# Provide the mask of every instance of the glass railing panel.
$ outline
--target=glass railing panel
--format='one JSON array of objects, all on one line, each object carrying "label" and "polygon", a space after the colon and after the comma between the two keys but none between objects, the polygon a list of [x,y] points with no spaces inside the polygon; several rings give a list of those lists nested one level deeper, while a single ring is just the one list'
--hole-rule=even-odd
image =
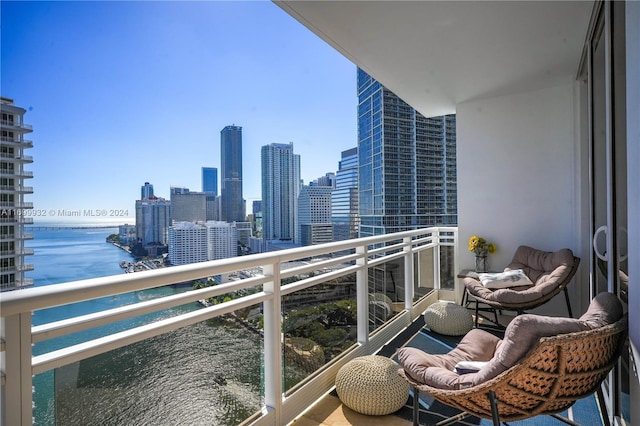
[{"label": "glass railing panel", "polygon": [[[47,377],[34,381],[36,392],[36,424],[53,424],[45,420],[55,418],[55,424],[73,425],[138,424],[186,424],[237,425],[260,410],[262,403],[263,373],[263,339],[260,330],[250,325],[252,316],[259,317],[259,305],[242,311],[194,324],[56,369]],[[54,401],[40,408],[41,397],[46,401]],[[53,392],[53,398],[47,398],[46,392]]]},{"label": "glass railing panel", "polygon": [[[351,274],[329,280],[315,286],[285,295],[282,299],[283,321],[283,344],[284,391],[289,391],[357,342],[356,274]],[[284,284],[289,284],[305,277],[298,276],[282,280]]]},{"label": "glass railing panel", "polygon": [[440,288],[444,290],[454,290],[456,273],[455,268],[455,247],[451,246],[439,246],[440,256]]},{"label": "glass railing panel", "polygon": [[430,247],[413,254],[414,258],[413,264],[414,270],[414,302],[435,289],[435,272],[434,268],[435,262],[435,253],[436,248]]},{"label": "glass railing panel", "polygon": [[404,265],[403,258],[396,258],[369,268],[368,275],[368,288],[369,330],[372,332],[387,322],[399,312],[404,309],[405,286]]}]

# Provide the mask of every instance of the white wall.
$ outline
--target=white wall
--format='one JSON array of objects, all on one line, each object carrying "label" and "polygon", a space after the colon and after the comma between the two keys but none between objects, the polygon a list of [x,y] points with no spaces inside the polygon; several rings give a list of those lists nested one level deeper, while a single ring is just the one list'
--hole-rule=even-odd
[{"label": "white wall", "polygon": [[[497,244],[498,252],[489,256],[490,268],[498,271],[508,264],[517,247],[522,244],[549,251],[565,247],[572,249],[577,256],[581,256],[576,237],[576,182],[574,94],[573,80],[568,79],[567,84],[535,91],[467,102],[457,105],[458,218],[460,242],[460,267],[472,267],[474,260],[473,254],[467,250],[467,240],[472,235],[477,234]],[[563,302],[555,312],[564,313]]]}]

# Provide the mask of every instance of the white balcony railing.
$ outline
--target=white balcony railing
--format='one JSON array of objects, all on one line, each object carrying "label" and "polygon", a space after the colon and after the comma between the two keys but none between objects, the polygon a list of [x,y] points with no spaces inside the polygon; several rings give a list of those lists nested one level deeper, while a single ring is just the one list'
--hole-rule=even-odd
[{"label": "white balcony railing", "polygon": [[[438,227],[220,260],[31,288],[3,293],[0,302],[0,313],[3,323],[3,333],[0,345],[5,360],[1,378],[4,388],[2,406],[10,408],[3,413],[3,424],[28,425],[32,423],[32,388],[34,375],[76,362],[244,308],[259,306],[263,312],[264,366],[262,408],[248,422],[257,425],[287,424],[332,388],[338,369],[353,357],[374,353],[405,328],[436,298],[442,283],[452,290],[455,284],[457,228]],[[354,275],[357,307],[357,342],[286,393],[283,389],[283,319],[285,315],[283,297],[340,278]],[[32,326],[32,312],[47,308],[153,288],[234,272],[240,280],[136,303],[41,325]],[[230,293],[241,292],[241,297],[222,303],[174,316],[38,355],[32,353],[32,344],[205,299]],[[375,272],[392,263],[397,274],[393,284],[397,297],[394,317],[379,326],[372,327],[369,312],[369,299]],[[296,282],[282,281],[292,277],[299,278]],[[240,271],[262,271],[249,275]]]}]

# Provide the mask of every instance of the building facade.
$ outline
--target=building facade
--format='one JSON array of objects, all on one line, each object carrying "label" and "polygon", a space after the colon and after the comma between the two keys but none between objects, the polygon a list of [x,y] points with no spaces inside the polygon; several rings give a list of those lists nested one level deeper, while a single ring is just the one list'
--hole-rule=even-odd
[{"label": "building facade", "polygon": [[302,187],[298,200],[298,211],[297,215],[298,229],[296,237],[296,242],[302,246],[319,244],[333,241],[333,235],[331,219],[331,199],[333,188],[329,186],[305,186]]},{"label": "building facade", "polygon": [[171,206],[170,201],[159,197],[154,196],[141,200],[136,200],[136,236],[139,242],[146,248],[154,246],[166,246],[168,242],[168,232],[171,222]]},{"label": "building facade", "polygon": [[220,221],[209,221],[204,224],[207,231],[207,253],[208,260],[224,259],[227,258],[236,257],[238,253],[238,231],[235,223],[231,223]]},{"label": "building facade", "polygon": [[204,222],[210,220],[217,220],[216,196],[209,192],[192,192],[185,188],[172,188],[170,192],[171,210],[171,219],[172,223],[179,222]]},{"label": "building facade", "polygon": [[339,168],[336,174],[336,185],[332,195],[331,219],[333,226],[333,237],[334,241],[344,240],[358,237],[359,225],[358,202],[358,152],[357,147],[341,152],[341,159],[339,162]]},{"label": "building facade", "polygon": [[168,237],[168,258],[172,265],[180,265],[212,260],[230,258],[238,255],[238,229],[235,223],[231,223],[219,221],[208,221],[206,222],[176,222],[169,228]]},{"label": "building facade", "polygon": [[297,204],[300,191],[300,156],[293,152],[293,143],[286,144],[272,144],[261,147],[261,156],[262,199],[261,204],[263,216],[262,226],[263,238],[265,243],[272,240],[295,242]]},{"label": "building facade", "polygon": [[358,179],[360,226],[359,236],[370,236],[438,225],[453,226],[457,224],[456,157],[456,118],[454,114],[427,119],[362,70],[358,69]]},{"label": "building facade", "polygon": [[207,229],[204,225],[191,222],[176,222],[168,229],[168,256],[169,260],[172,265],[180,265],[200,262],[208,260]]},{"label": "building facade", "polygon": [[25,240],[32,239],[33,235],[25,232],[24,225],[33,223],[33,218],[27,212],[34,207],[32,203],[24,201],[24,195],[33,193],[33,188],[24,185],[26,179],[33,177],[33,172],[24,170],[24,166],[33,162],[32,156],[24,155],[26,149],[32,148],[32,142],[24,138],[25,134],[32,132],[32,127],[24,122],[25,109],[15,105],[13,99],[1,98],[0,103],[1,120],[0,125],[1,136],[0,141],[0,272],[0,291],[11,290],[33,285],[33,280],[25,277],[25,273],[33,269],[33,264],[25,263],[25,256],[33,254],[33,249],[25,248]]},{"label": "building facade", "polygon": [[212,193],[214,196],[218,196],[218,169],[211,167],[202,167],[202,192]]},{"label": "building facade", "polygon": [[245,212],[243,196],[242,165],[242,127],[232,125],[224,127],[221,131],[221,194],[222,198],[221,203],[221,220],[229,222],[241,222],[245,220]]}]

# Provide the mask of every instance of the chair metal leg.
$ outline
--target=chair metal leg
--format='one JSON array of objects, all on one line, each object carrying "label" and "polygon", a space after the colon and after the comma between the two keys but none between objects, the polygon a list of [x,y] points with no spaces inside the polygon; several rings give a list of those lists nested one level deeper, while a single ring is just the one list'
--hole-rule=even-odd
[{"label": "chair metal leg", "polygon": [[414,386],[412,386],[413,396],[413,426],[418,426],[419,412],[419,397],[420,391]]},{"label": "chair metal leg", "polygon": [[437,426],[446,426],[463,420],[471,415],[472,414],[470,414],[466,412],[461,412],[461,413],[439,422],[434,425]]},{"label": "chair metal leg", "polygon": [[561,416],[557,414],[551,414],[549,415],[560,421],[566,424],[574,426],[581,426],[580,424],[573,421],[565,417]]},{"label": "chair metal leg", "polygon": [[564,293],[567,306],[568,312],[570,318],[573,318],[572,311],[568,294],[567,287],[564,287]]},{"label": "chair metal leg", "polygon": [[491,405],[492,415],[493,425],[496,426],[500,426],[500,422],[498,413],[497,404],[494,391],[489,391],[488,396]]},{"label": "chair metal leg", "polygon": [[475,301],[475,328],[478,328],[479,314],[479,303],[477,299]]},{"label": "chair metal leg", "polygon": [[[413,426],[419,426],[419,399],[420,391],[414,386],[412,386],[413,396],[413,411],[412,420]],[[444,426],[452,424],[462,420],[472,415],[466,412],[462,412],[458,414],[446,419],[441,421],[433,426]]]}]

